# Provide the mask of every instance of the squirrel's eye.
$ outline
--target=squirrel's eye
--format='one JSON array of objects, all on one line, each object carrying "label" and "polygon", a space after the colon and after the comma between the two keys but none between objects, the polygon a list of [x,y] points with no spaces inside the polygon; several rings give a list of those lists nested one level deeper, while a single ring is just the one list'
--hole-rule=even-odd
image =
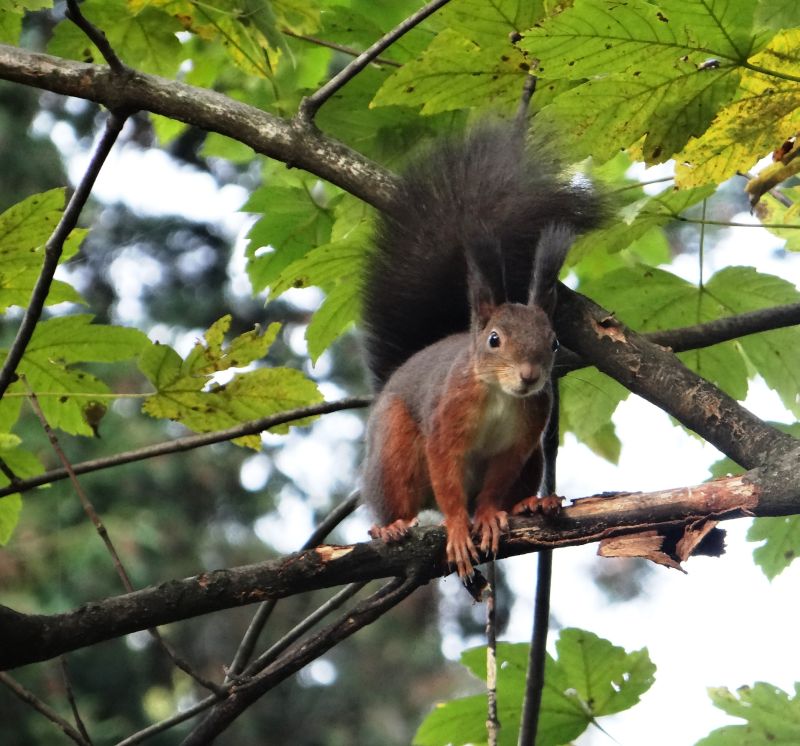
[{"label": "squirrel's eye", "polygon": [[560,344],[557,338],[554,338],[552,344],[552,349],[554,352],[558,350],[560,346]]},{"label": "squirrel's eye", "polygon": [[488,338],[488,343],[491,348],[497,348],[501,345],[501,340],[499,335],[496,331],[492,331]]}]

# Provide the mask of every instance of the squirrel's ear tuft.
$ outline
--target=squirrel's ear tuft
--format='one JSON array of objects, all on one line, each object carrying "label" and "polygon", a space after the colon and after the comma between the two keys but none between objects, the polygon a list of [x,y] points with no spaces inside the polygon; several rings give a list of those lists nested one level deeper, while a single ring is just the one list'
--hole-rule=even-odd
[{"label": "squirrel's ear tuft", "polygon": [[[485,246],[479,248],[473,245],[467,248],[465,254],[467,269],[467,281],[471,318],[472,329],[483,329],[498,306],[497,278],[490,278],[482,265],[486,265],[487,252],[490,258],[489,265],[499,264],[499,253],[495,258],[491,255],[497,251],[487,251]],[[498,265],[498,271],[502,272]]]},{"label": "squirrel's ear tuft", "polygon": [[555,309],[558,276],[575,237],[575,233],[572,228],[562,224],[550,224],[543,229],[540,235],[535,254],[528,299],[528,305],[536,305],[544,309],[547,314],[551,317]]}]

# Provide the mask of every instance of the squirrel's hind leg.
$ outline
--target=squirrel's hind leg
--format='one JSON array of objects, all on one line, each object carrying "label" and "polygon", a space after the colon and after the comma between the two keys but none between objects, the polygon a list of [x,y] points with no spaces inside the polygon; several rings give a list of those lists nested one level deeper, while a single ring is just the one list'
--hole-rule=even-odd
[{"label": "squirrel's hind leg", "polygon": [[368,438],[369,445],[364,476],[364,488],[366,497],[378,521],[369,531],[370,537],[388,542],[400,541],[406,536],[410,528],[416,525],[424,495],[431,489],[425,461],[423,439],[419,429],[400,397],[391,396],[378,404],[379,411],[370,424],[371,428]]}]

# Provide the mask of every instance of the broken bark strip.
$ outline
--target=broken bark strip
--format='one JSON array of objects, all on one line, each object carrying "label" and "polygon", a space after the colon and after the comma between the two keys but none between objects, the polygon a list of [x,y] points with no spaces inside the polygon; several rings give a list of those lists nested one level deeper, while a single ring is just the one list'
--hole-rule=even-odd
[{"label": "broken bark strip", "polygon": [[[347,583],[405,575],[409,566],[431,579],[449,572],[442,562],[445,545],[444,529],[437,527],[414,529],[407,541],[394,546],[375,541],[346,546],[327,545],[263,563],[215,571],[91,603],[65,613],[52,615],[25,615],[0,605],[0,669],[6,669],[54,657],[60,654],[143,629],[223,609]],[[512,527],[500,546],[499,558],[553,548],[583,544],[630,533],[693,524],[702,519],[726,519],[749,515],[783,515],[800,513],[800,485],[794,480],[799,454],[794,450],[773,466],[691,487],[647,493],[627,493],[610,496],[595,496],[579,500],[552,519],[539,516],[512,520]]]}]

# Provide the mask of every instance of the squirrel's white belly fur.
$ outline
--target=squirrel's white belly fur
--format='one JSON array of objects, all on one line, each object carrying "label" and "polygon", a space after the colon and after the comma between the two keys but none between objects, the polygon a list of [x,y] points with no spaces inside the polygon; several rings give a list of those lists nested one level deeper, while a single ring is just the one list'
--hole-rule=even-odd
[{"label": "squirrel's white belly fur", "polygon": [[506,451],[514,445],[519,436],[524,404],[522,399],[505,394],[499,387],[490,387],[490,391],[484,407],[479,427],[472,448],[472,452],[480,456],[489,457]]}]

